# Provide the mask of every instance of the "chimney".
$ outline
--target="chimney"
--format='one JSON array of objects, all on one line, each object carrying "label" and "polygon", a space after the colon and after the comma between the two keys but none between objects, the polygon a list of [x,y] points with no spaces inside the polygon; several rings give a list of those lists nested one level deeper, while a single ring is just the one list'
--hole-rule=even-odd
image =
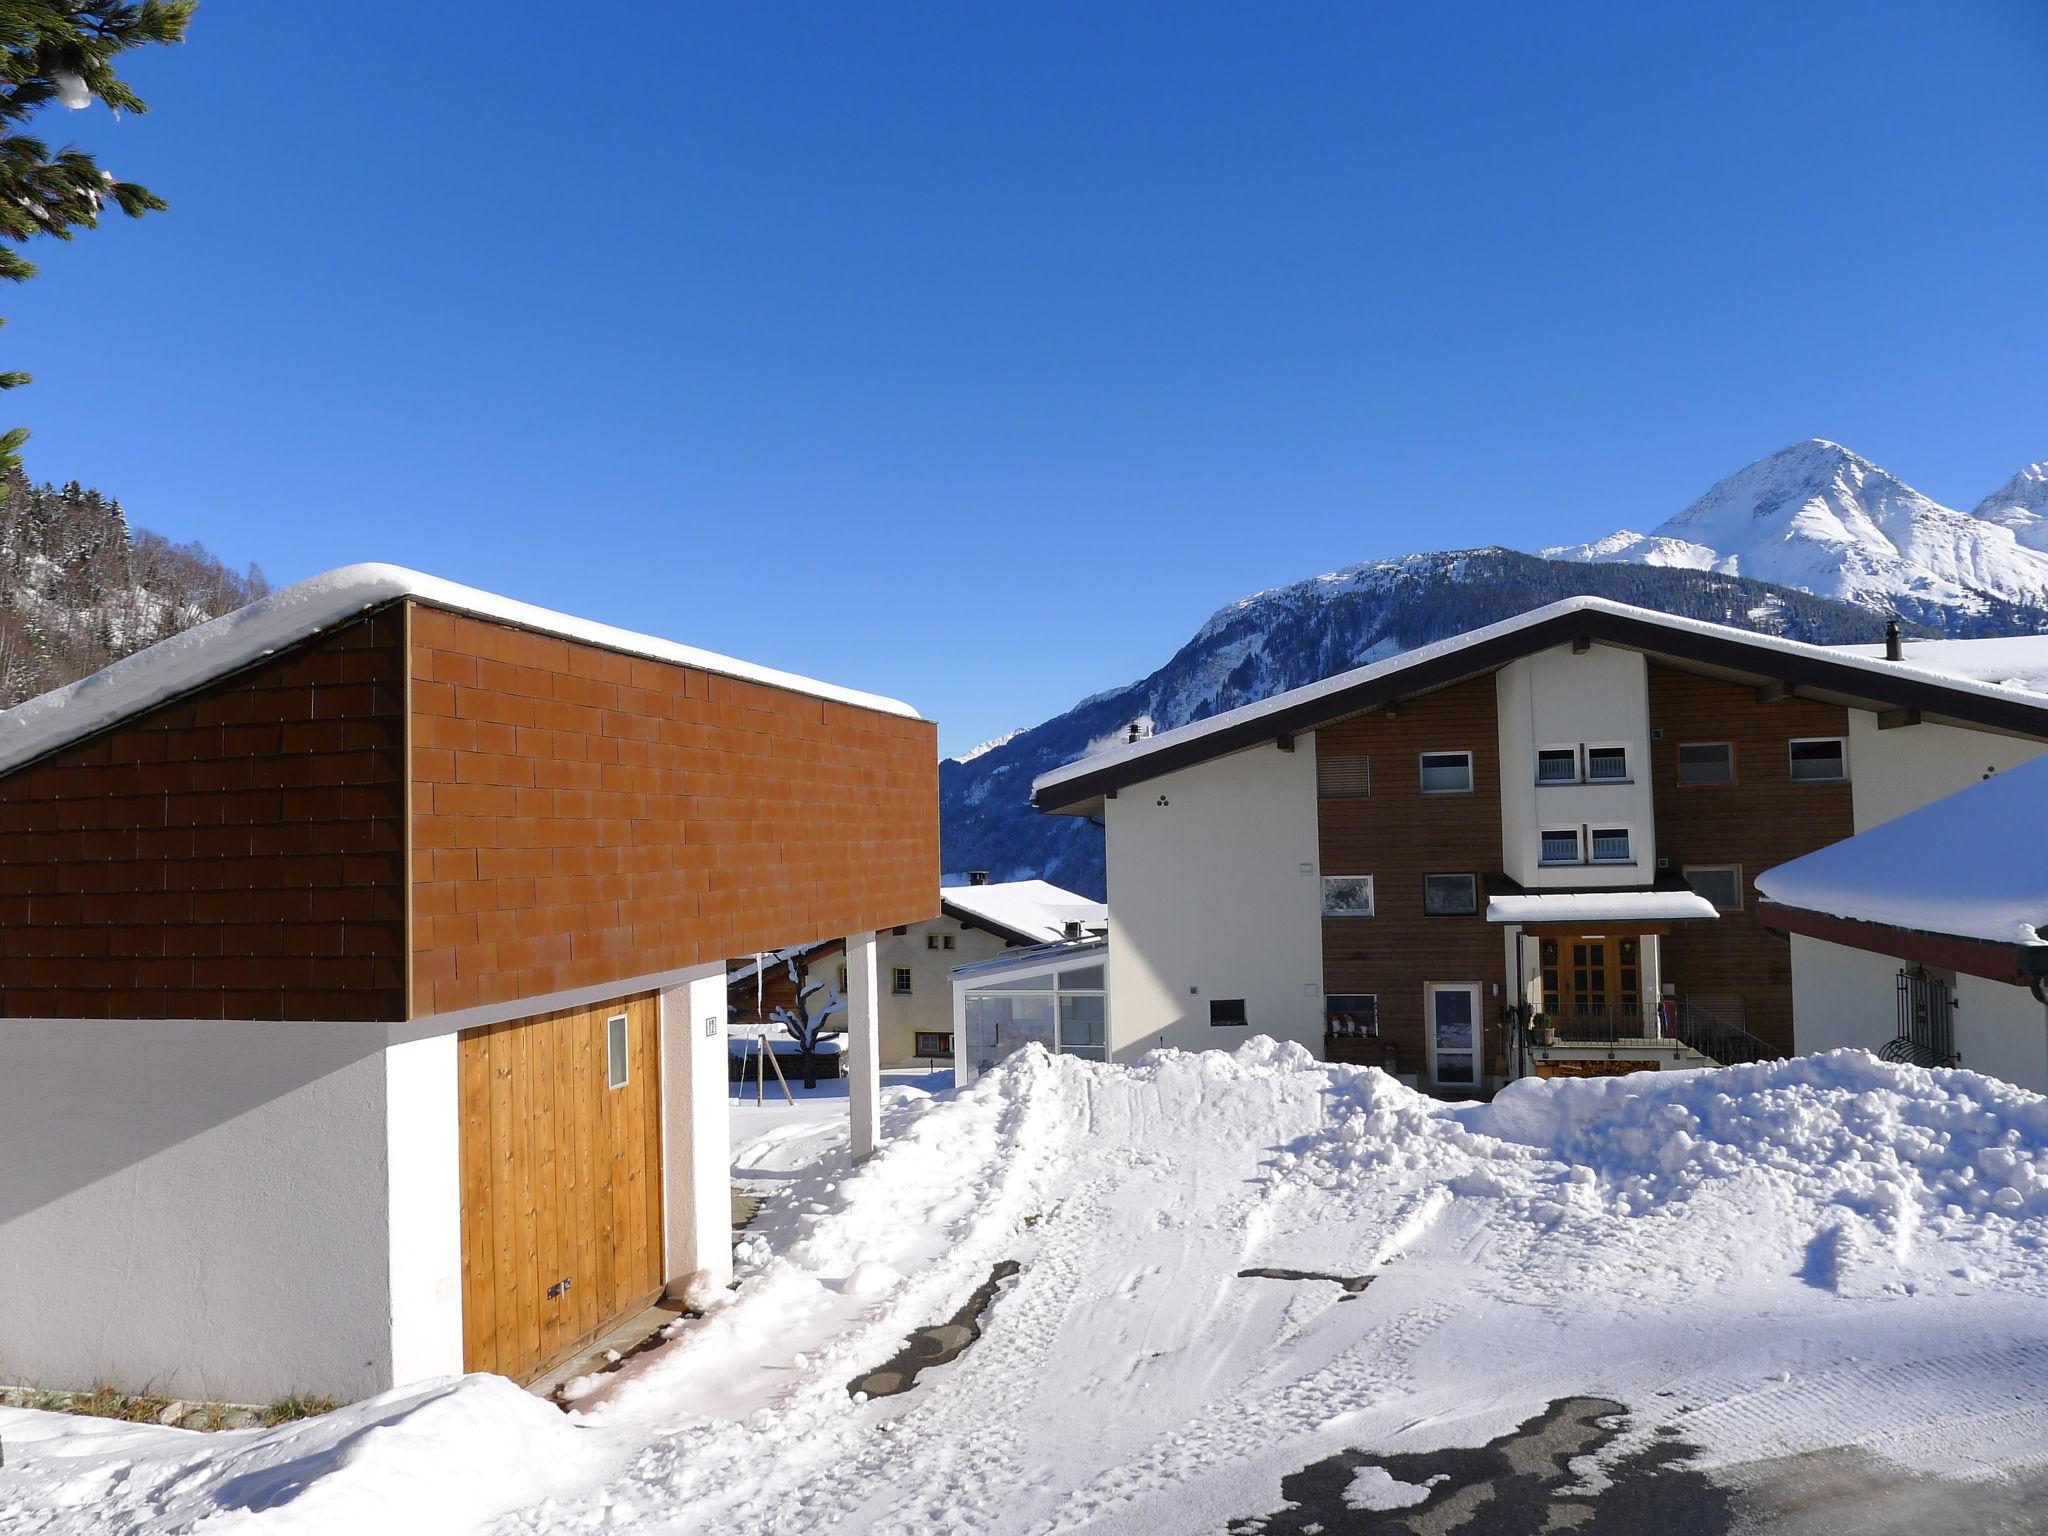
[{"label": "chimney", "polygon": [[989,882],[989,872],[985,870],[974,870],[969,872],[968,881],[970,886],[986,886]]},{"label": "chimney", "polygon": [[1067,920],[1063,926],[1063,937],[1068,940],[1078,940],[1084,936],[1084,929],[1081,920]]},{"label": "chimney", "polygon": [[1899,621],[1895,617],[1887,620],[1884,633],[1885,639],[1885,658],[1892,661],[1903,661],[1903,651],[1902,636]]},{"label": "chimney", "polygon": [[1127,733],[1127,743],[1137,743],[1141,738],[1140,726],[1138,721],[1134,720],[1128,724]]}]

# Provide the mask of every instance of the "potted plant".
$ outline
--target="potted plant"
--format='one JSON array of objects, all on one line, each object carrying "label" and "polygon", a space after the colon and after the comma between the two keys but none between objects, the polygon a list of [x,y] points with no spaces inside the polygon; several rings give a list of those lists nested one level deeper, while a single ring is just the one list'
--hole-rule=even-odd
[{"label": "potted plant", "polygon": [[1533,1043],[1538,1046],[1548,1047],[1553,1043],[1554,1035],[1552,1016],[1545,1012],[1536,1013],[1531,1022]]}]

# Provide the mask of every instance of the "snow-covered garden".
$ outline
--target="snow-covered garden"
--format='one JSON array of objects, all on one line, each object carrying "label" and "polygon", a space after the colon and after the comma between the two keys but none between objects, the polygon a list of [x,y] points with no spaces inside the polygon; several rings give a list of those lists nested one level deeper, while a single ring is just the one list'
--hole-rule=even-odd
[{"label": "snow-covered garden", "polygon": [[[1885,1479],[1950,1478],[1964,1495],[2048,1472],[2048,1101],[1971,1073],[1894,1067],[1853,1052],[1710,1072],[1515,1084],[1489,1105],[1444,1106],[1375,1071],[1318,1064],[1296,1048],[1256,1040],[1233,1055],[1161,1053],[1126,1068],[1025,1053],[955,1097],[891,1090],[881,1153],[849,1171],[840,1130],[826,1131],[741,1243],[739,1287],[666,1346],[636,1358],[566,1414],[494,1377],[442,1380],[284,1428],[209,1435],[0,1409],[0,1529],[15,1531],[427,1531],[966,1532],[1313,1530],[1287,1510],[1303,1469],[1340,1457],[1344,1506],[1362,1522],[1448,1512],[1453,1474],[1423,1475],[1430,1453],[1484,1445],[1574,1399],[1609,1405],[1552,1499],[1576,1509],[1653,1464],[1755,1498],[1757,1469],[1824,1454]],[[957,1316],[1008,1261],[962,1355],[872,1402],[848,1390],[924,1328]],[[1466,1513],[1483,1530],[1486,1492],[1466,1490]]]}]

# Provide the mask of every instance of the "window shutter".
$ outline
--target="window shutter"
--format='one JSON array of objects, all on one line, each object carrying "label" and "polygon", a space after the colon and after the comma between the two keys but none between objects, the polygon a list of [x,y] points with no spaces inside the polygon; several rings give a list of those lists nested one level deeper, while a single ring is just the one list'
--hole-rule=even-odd
[{"label": "window shutter", "polygon": [[1370,794],[1370,756],[1362,754],[1324,753],[1319,751],[1317,757],[1318,795],[1324,799],[1367,798]]}]

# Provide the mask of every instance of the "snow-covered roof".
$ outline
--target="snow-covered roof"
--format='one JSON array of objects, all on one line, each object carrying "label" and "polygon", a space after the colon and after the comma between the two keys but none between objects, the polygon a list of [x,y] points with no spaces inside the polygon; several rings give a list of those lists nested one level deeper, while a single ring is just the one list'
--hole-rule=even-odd
[{"label": "snow-covered roof", "polygon": [[1063,939],[1069,921],[1082,923],[1084,931],[1104,926],[1108,920],[1108,906],[1039,879],[941,888],[942,906],[957,917],[964,917],[1033,942]]},{"label": "snow-covered roof", "polygon": [[[2048,635],[1970,639],[1906,640],[1903,646],[1904,663],[1929,673],[2048,695]],[[1841,654],[1880,659],[1885,652],[1882,644],[1828,647]]]},{"label": "snow-covered roof", "polygon": [[1572,892],[1517,894],[1490,897],[1485,920],[1500,924],[1657,922],[1718,919],[1719,913],[1712,903],[1692,891],[1644,891],[1620,892]]},{"label": "snow-covered roof", "polygon": [[1646,641],[1667,639],[1674,656],[1701,649],[1737,647],[1760,660],[1775,657],[1780,668],[1824,666],[1838,681],[1860,683],[1878,700],[1936,682],[1958,706],[1975,700],[1990,708],[2018,705],[2030,719],[2028,728],[2048,737],[2048,699],[2037,693],[1942,672],[1907,661],[1902,662],[1670,614],[1592,596],[1576,596],[1132,742],[1120,742],[1036,777],[1032,788],[1035,803],[1055,809],[1069,798],[1053,799],[1046,792],[1102,776],[1105,783],[1134,782],[1149,775],[1137,766],[1165,753],[1172,765],[1241,748],[1259,739],[1259,733],[1313,728],[1319,705],[1328,705],[1327,719],[1353,705],[1344,695],[1370,692],[1374,686],[1441,663],[1451,664],[1470,651],[1475,672],[1501,664],[1501,651],[1526,632],[1583,621],[1630,629]]},{"label": "snow-covered roof", "polygon": [[948,973],[952,982],[983,980],[995,976],[1042,971],[1061,971],[1079,964],[1094,962],[1107,954],[1108,938],[1104,935],[1081,940],[1053,942],[1035,946],[1010,949],[986,960],[953,967]]},{"label": "snow-covered roof", "polygon": [[676,642],[553,611],[392,565],[357,563],[310,578],[113,663],[86,678],[0,712],[0,773],[192,690],[381,604],[404,598],[620,652],[683,665],[906,718],[921,718],[909,704],[746,662]]},{"label": "snow-covered roof", "polygon": [[1754,884],[1767,900],[1788,907],[1934,934],[2027,946],[2048,944],[2048,756],[2006,771],[1952,795],[1758,875]]}]

